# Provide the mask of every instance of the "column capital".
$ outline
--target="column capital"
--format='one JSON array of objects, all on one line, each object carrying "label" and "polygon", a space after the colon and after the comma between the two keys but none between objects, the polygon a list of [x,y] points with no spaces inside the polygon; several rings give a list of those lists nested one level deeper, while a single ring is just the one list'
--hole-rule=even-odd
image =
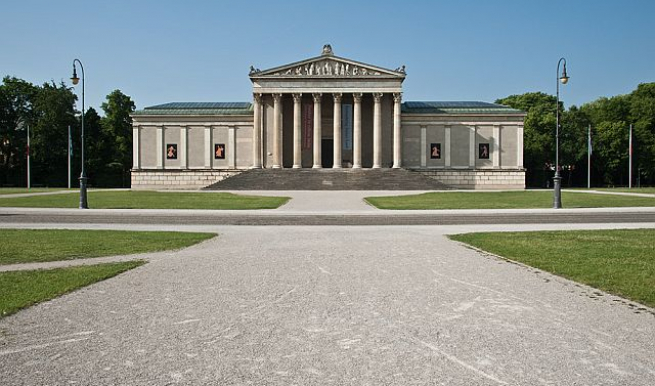
[{"label": "column capital", "polygon": [[302,97],[302,93],[294,93],[292,94],[294,102],[300,102]]},{"label": "column capital", "polygon": [[394,102],[396,103],[400,103],[402,99],[402,93],[398,92],[399,93],[393,93]]},{"label": "column capital", "polygon": [[333,93],[332,95],[335,103],[341,103],[342,97],[342,93]]},{"label": "column capital", "polygon": [[353,96],[354,102],[359,103],[361,102],[363,94],[361,93],[353,93]]},{"label": "column capital", "polygon": [[253,99],[259,104],[261,104],[262,100],[262,94],[260,93],[253,93]]},{"label": "column capital", "polygon": [[379,103],[380,102],[383,95],[382,93],[373,93],[374,102],[377,103]]},{"label": "column capital", "polygon": [[323,93],[313,93],[312,95],[315,103],[319,103],[321,102],[322,94]]},{"label": "column capital", "polygon": [[279,93],[275,93],[271,95],[273,96],[275,102],[277,102],[281,101],[282,95],[284,94]]}]

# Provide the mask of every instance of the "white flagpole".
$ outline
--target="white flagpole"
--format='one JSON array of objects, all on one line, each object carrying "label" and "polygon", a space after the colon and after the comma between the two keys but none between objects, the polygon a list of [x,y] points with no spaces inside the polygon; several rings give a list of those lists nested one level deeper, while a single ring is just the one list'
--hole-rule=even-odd
[{"label": "white flagpole", "polygon": [[592,152],[591,131],[591,125],[589,125],[588,130],[588,173],[587,184],[587,188],[590,189],[591,185],[591,156]]},{"label": "white flagpole", "polygon": [[67,183],[68,189],[71,189],[71,138],[71,128],[69,124],[68,129],[68,176]]},{"label": "white flagpole", "polygon": [[30,166],[30,132],[29,125],[27,125],[27,189],[29,190],[31,187]]},{"label": "white flagpole", "polygon": [[631,123],[630,125],[629,140],[629,189],[633,188],[632,187],[632,161],[633,147],[632,140],[633,142],[632,135],[632,131],[633,127]]}]

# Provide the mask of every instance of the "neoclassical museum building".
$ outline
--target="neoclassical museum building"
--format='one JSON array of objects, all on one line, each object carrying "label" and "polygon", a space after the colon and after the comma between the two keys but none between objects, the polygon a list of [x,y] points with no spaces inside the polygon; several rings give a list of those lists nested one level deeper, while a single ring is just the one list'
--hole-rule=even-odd
[{"label": "neoclassical museum building", "polygon": [[406,77],[405,65],[392,70],[336,56],[327,44],[319,56],[265,70],[250,67],[253,102],[176,102],[147,107],[133,114],[133,153],[132,188],[198,189],[252,168],[276,169],[280,168],[353,169],[404,168],[422,173],[439,180],[449,187],[477,189],[524,189],[525,173],[523,166],[523,130],[524,112],[501,105],[483,102],[403,102],[403,82]]}]

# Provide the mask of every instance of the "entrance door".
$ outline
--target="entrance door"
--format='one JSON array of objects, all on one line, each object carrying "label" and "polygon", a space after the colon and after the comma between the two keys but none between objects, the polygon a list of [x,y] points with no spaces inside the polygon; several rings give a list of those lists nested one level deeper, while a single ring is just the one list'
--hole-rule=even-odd
[{"label": "entrance door", "polygon": [[334,147],[333,139],[322,139],[322,145],[321,149],[322,159],[322,168],[332,168],[333,165]]}]

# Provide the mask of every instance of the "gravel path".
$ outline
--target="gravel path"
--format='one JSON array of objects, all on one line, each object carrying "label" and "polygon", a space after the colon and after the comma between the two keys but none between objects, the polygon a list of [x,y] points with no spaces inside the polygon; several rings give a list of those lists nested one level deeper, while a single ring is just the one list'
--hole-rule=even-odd
[{"label": "gravel path", "polygon": [[223,227],[219,237],[181,251],[171,252],[127,273],[0,320],[0,378],[5,385],[124,384],[155,385],[178,384],[327,384],[378,385],[382,384],[509,385],[655,385],[655,317],[653,311],[586,287],[472,250],[444,238],[444,227],[299,227],[292,227]]}]

